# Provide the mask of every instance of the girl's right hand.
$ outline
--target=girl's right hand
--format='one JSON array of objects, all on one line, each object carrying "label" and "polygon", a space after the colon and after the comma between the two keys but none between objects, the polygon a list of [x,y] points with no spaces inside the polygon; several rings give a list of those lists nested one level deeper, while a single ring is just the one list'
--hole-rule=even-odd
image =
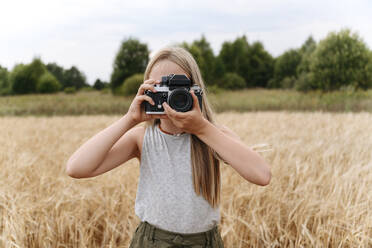
[{"label": "girl's right hand", "polygon": [[136,95],[131,104],[127,113],[136,124],[141,123],[141,122],[153,119],[168,119],[167,115],[165,114],[146,114],[142,102],[146,101],[153,105],[155,104],[151,97],[144,94],[145,90],[151,90],[152,92],[156,92],[155,88],[154,87],[155,84],[160,84],[160,80],[148,79],[142,84],[140,86]]}]

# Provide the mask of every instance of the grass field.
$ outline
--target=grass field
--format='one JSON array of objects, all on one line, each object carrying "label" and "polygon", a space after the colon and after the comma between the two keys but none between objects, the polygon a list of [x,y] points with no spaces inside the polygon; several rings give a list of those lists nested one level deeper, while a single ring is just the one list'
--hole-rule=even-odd
[{"label": "grass field", "polygon": [[[219,113],[229,111],[243,112],[250,111],[276,111],[280,110],[299,111],[354,112],[359,112],[364,111],[372,113],[372,90],[351,92],[349,91],[337,91],[329,93],[322,93],[318,91],[309,92],[305,94],[291,90],[285,90],[281,89],[275,90],[261,89],[248,89],[240,91],[225,91],[218,93],[209,94],[208,97],[213,106],[215,111]],[[6,116],[13,115],[17,116],[38,115],[45,115],[49,116],[56,115],[98,115],[102,114],[111,115],[120,115],[126,113],[134,97],[128,97],[114,96],[109,93],[104,94],[98,91],[88,92],[79,92],[75,95],[69,95],[62,92],[55,94],[41,95],[41,94],[0,97],[0,116]]]},{"label": "grass field", "polygon": [[[285,111],[277,112],[225,113],[216,115],[218,122],[226,125],[239,134],[243,141],[260,153],[271,166],[272,180],[268,186],[262,187],[245,181],[236,171],[226,164],[222,165],[221,233],[226,247],[372,247],[372,138],[372,114],[367,112],[355,113],[293,113]],[[138,160],[131,160],[119,167],[95,178],[74,179],[66,175],[65,168],[69,156],[83,143],[92,136],[118,119],[120,115],[107,116],[98,115],[94,116],[38,117],[0,117],[0,216],[0,247],[127,247],[139,220],[134,213],[134,205],[139,173]]]}]

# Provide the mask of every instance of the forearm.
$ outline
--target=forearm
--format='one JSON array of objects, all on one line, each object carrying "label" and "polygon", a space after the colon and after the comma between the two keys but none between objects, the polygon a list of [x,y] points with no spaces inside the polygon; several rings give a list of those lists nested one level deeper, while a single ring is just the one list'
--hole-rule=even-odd
[{"label": "forearm", "polygon": [[205,119],[205,124],[200,132],[196,134],[200,140],[201,140],[209,146],[215,151],[244,178],[249,181],[256,184],[261,185],[267,185],[271,178],[271,174],[269,166],[260,155],[251,149],[242,142],[229,136],[225,134],[219,129],[211,123]]},{"label": "forearm", "polygon": [[80,175],[85,175],[90,172],[94,171],[100,164],[104,159],[106,155],[112,147],[118,140],[121,136],[134,126],[137,124],[126,114],[118,120],[109,126],[92,137],[87,141],[77,150],[74,153],[69,159],[67,163],[66,169],[69,174]]}]

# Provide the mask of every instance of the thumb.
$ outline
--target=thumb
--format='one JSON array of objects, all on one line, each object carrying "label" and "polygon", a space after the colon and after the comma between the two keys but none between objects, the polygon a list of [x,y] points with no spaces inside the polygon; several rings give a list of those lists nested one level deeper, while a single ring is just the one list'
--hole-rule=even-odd
[{"label": "thumb", "polygon": [[194,92],[194,90],[191,90],[191,94],[193,99],[193,108],[197,108],[200,109],[199,102],[197,97]]}]

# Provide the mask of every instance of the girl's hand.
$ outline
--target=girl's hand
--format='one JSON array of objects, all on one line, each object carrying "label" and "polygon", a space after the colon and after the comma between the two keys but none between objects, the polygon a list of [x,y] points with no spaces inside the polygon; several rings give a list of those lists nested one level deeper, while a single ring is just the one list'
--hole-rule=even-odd
[{"label": "girl's hand", "polygon": [[190,111],[184,112],[179,112],[173,109],[165,102],[163,103],[163,107],[165,111],[168,118],[173,124],[184,132],[191,133],[197,135],[206,126],[206,122],[208,122],[208,120],[204,118],[201,112],[197,96],[195,95],[193,90],[190,90],[191,94],[193,98],[193,107]]},{"label": "girl's hand", "polygon": [[153,105],[154,104],[155,104],[151,97],[144,94],[145,90],[151,90],[152,92],[156,92],[154,85],[160,83],[160,80],[148,79],[142,84],[140,86],[136,95],[131,104],[127,113],[133,121],[137,124],[148,120],[161,118],[162,119],[168,119],[168,117],[164,114],[146,114],[142,102],[146,101]]}]

